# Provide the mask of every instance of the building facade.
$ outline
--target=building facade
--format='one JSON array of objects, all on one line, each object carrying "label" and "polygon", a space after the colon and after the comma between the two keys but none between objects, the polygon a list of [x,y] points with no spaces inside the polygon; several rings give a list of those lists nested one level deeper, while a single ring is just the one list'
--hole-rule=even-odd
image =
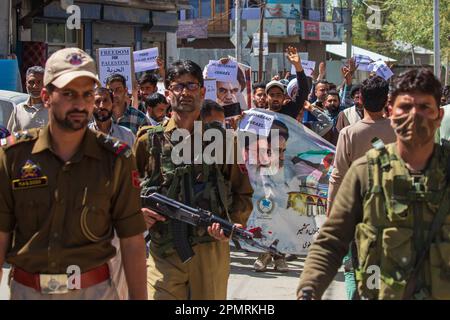
[{"label": "building facade", "polygon": [[[284,57],[284,51],[289,45],[293,45],[309,59],[318,62],[326,60],[326,44],[333,43],[339,43],[345,40],[344,24],[346,9],[332,7],[336,1],[328,0],[266,0],[264,4],[263,26],[264,32],[268,32],[268,54],[264,58],[264,75],[265,80],[278,71],[291,70]],[[190,33],[186,32],[178,33],[178,45],[180,49],[180,57],[198,59],[202,62],[232,53],[235,48],[235,4],[233,0],[189,0],[190,9],[180,12],[180,25],[188,25]],[[258,56],[253,53],[252,41],[255,33],[259,33],[261,20],[261,9],[262,1],[254,0],[239,0],[241,7],[240,30],[236,31],[241,33],[242,61],[251,66],[253,70],[258,70]],[[198,21],[206,21],[206,26],[202,24]]]}]

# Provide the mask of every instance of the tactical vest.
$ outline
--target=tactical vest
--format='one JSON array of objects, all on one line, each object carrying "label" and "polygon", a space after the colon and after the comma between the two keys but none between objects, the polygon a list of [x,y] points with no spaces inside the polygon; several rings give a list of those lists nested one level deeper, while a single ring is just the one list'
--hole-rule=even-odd
[{"label": "tactical vest", "polygon": [[449,161],[449,150],[437,145],[425,175],[411,175],[402,159],[395,153],[395,144],[385,146],[381,143],[366,154],[368,165],[369,189],[363,200],[363,221],[356,226],[355,237],[358,254],[359,267],[355,272],[360,296],[364,299],[403,299],[406,283],[415,266],[418,255],[422,251],[433,219],[441,205],[445,206],[445,219],[436,235],[417,279],[414,299],[450,299],[450,205],[446,198],[450,197],[450,189],[447,182],[446,173]]},{"label": "tactical vest", "polygon": [[[220,164],[205,164],[202,160],[202,164],[188,164],[174,165],[171,156],[174,145],[170,138],[170,134],[164,131],[164,126],[159,126],[148,129],[148,150],[153,160],[152,176],[145,178],[142,186],[144,190],[149,188],[193,207],[200,207],[224,218],[230,220],[229,211],[232,202],[231,185],[225,178],[220,168]],[[176,221],[169,219],[163,222],[157,222],[150,230],[151,240],[157,254],[166,257],[175,253],[173,238],[173,228],[177,230]],[[190,246],[200,243],[215,241],[207,232],[206,228],[187,225]]]}]

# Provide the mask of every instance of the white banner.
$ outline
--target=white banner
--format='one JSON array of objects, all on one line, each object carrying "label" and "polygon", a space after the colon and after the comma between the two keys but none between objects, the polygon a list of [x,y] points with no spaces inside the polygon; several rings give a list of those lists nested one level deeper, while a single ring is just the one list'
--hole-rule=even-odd
[{"label": "white banner", "polygon": [[[314,71],[316,63],[315,61],[302,60],[301,63],[307,77],[311,77],[311,76]],[[295,75],[296,73],[295,67],[292,64],[291,69],[291,74]]]},{"label": "white banner", "polygon": [[130,94],[132,90],[132,80],[134,75],[132,72],[132,49],[129,47],[118,47],[116,48],[102,48],[98,49],[98,65],[99,75],[102,86],[106,87],[106,81],[109,76],[113,74],[120,74],[125,77],[127,87]]},{"label": "white banner", "polygon": [[[273,150],[265,156],[270,161],[263,166],[256,161],[251,160],[252,155],[245,159],[247,172],[254,192],[252,197],[253,209],[247,223],[247,229],[255,234],[260,231],[262,238],[257,240],[268,246],[273,245],[282,253],[301,254],[307,254],[309,248],[318,234],[319,230],[326,218],[328,183],[334,157],[335,147],[315,133],[288,116],[262,109],[252,109],[245,112],[245,116],[240,123],[239,131],[248,131],[249,123],[253,123],[253,129],[263,126],[270,132],[261,132],[257,140],[249,142],[261,144],[269,149],[273,147],[265,135],[274,130],[278,130],[279,139],[278,150]],[[249,145],[248,150],[257,150],[255,146]],[[282,151],[284,155],[284,161],[279,161]],[[242,244],[247,250],[256,250]]]},{"label": "white banner", "polygon": [[234,61],[229,61],[225,64],[223,64],[219,61],[214,60],[210,60],[207,69],[207,78],[213,78],[217,81],[229,82],[233,82],[237,81],[237,72],[238,64]]},{"label": "white banner", "polygon": [[142,72],[150,70],[158,69],[157,60],[159,54],[158,50],[158,46],[154,48],[150,48],[138,51],[133,52],[134,58],[134,64],[135,72]]}]

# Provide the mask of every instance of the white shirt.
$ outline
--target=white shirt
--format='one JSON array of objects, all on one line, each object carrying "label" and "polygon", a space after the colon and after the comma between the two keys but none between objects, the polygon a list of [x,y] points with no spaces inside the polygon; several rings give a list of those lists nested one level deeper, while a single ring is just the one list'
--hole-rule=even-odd
[{"label": "white shirt", "polygon": [[[110,132],[109,130],[108,136],[110,136],[119,140],[126,143],[128,146],[132,147],[134,143],[135,139],[135,136],[131,130],[122,126],[119,125],[112,122],[111,125]],[[97,126],[96,122],[94,121],[89,124],[89,128],[92,130],[96,131],[100,131]]]},{"label": "white shirt", "polygon": [[48,110],[44,107],[42,103],[31,105],[31,96],[26,102],[16,105],[13,110],[7,125],[7,128],[11,133],[26,130],[33,128],[37,128],[46,126],[48,122]]}]

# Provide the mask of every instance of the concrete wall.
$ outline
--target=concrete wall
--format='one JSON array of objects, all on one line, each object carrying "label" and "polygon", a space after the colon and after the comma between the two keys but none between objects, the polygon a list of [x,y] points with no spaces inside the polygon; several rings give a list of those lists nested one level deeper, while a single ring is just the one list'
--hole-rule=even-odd
[{"label": "concrete wall", "polygon": [[10,38],[9,34],[10,26],[9,20],[10,18],[10,1],[8,0],[2,0],[4,1],[0,1],[0,40],[1,38],[0,45],[0,57],[4,58],[5,57],[9,54]]}]

